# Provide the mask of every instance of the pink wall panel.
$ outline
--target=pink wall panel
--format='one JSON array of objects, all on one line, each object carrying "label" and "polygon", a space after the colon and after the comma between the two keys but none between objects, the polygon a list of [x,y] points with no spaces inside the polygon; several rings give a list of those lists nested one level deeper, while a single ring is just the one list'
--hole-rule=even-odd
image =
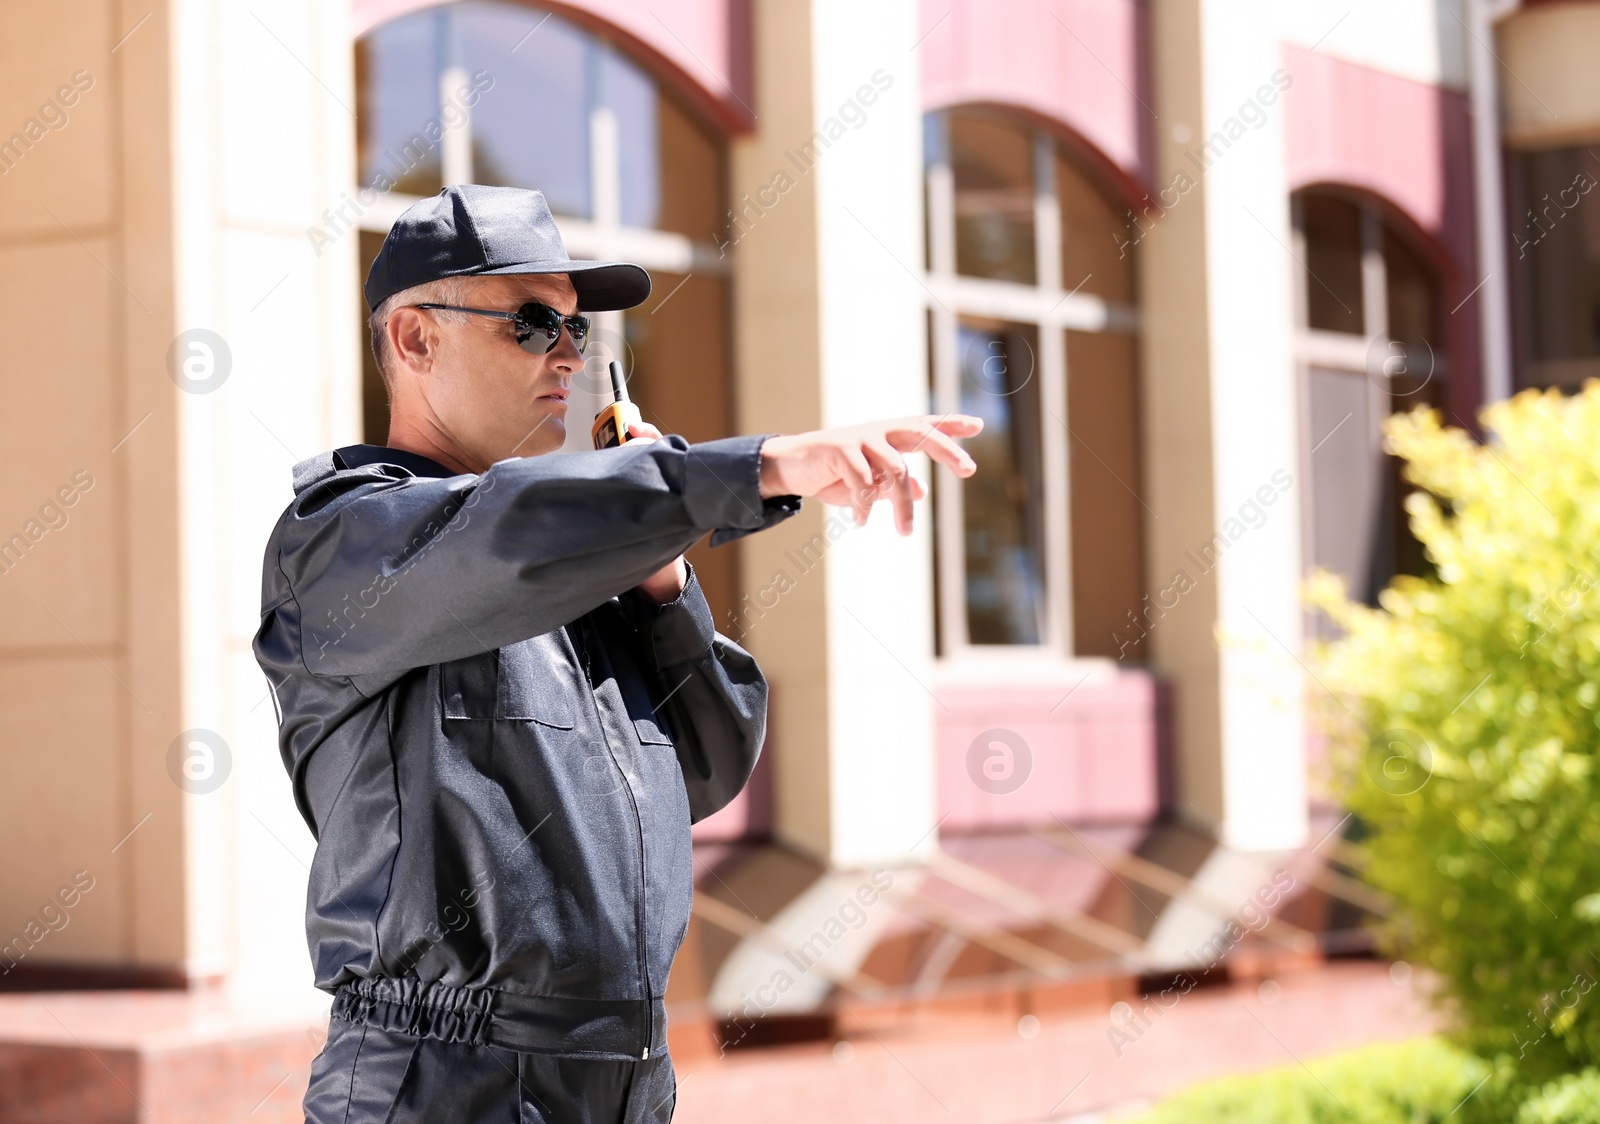
[{"label": "pink wall panel", "polygon": [[[1086,683],[1062,703],[1063,689],[1055,685],[941,684],[937,695],[947,709],[937,711],[939,810],[945,831],[955,832],[1054,824],[1057,817],[1070,823],[1148,820],[1159,811],[1157,684],[1147,671],[1124,671],[1103,682]],[[975,778],[968,754],[980,735],[997,728],[1015,733],[1026,744],[1029,763],[1024,771],[1014,757],[1007,763],[1012,772],[995,780]],[[1011,792],[1001,791],[1013,779],[1020,781]]]},{"label": "pink wall panel", "polygon": [[1441,101],[1447,94],[1435,87],[1293,47],[1285,47],[1285,67],[1295,80],[1283,98],[1288,116],[1287,151],[1291,189],[1328,181],[1363,187],[1405,211],[1415,224],[1437,236],[1443,225],[1447,203]]},{"label": "pink wall panel", "polygon": [[[727,132],[747,131],[753,124],[755,111],[750,64],[750,0],[653,0],[648,4],[619,0],[580,0],[569,2],[540,0],[536,7],[554,11],[573,22],[620,39],[659,74],[669,80]],[[437,0],[351,0],[352,32],[358,37],[374,26],[407,13],[437,5]]]},{"label": "pink wall panel", "polygon": [[1473,418],[1479,402],[1478,309],[1474,299],[1464,301],[1480,281],[1475,260],[1471,136],[1466,95],[1294,47],[1284,47],[1284,61],[1295,82],[1286,93],[1288,174],[1291,191],[1315,184],[1341,184],[1378,196],[1426,236],[1442,277],[1445,340],[1451,363],[1450,409],[1458,416],[1450,422],[1462,425]]},{"label": "pink wall panel", "polygon": [[1075,131],[1132,182],[1147,183],[1148,129],[1151,123],[1144,38],[1144,4],[1139,0],[1051,0],[1047,3],[1008,3],[1002,6],[987,0],[922,0],[921,33],[927,35],[920,46],[924,103],[929,109],[974,102],[995,102],[1023,108]]},{"label": "pink wall panel", "polygon": [[[1063,688],[1053,685],[940,684],[937,694],[945,709],[936,710],[937,779],[942,830],[955,833],[1055,823],[1057,817],[1070,823],[1142,822],[1153,818],[1160,809],[1157,682],[1146,671],[1123,671],[1104,683],[1086,683],[1062,703]],[[766,836],[772,828],[771,728],[751,783],[729,806],[693,827],[696,844]],[[1024,740],[1031,760],[1023,782],[1011,793],[992,792],[973,780],[968,766],[968,749],[979,735],[996,727],[1014,732]],[[772,685],[769,709],[776,705],[777,687]]]}]

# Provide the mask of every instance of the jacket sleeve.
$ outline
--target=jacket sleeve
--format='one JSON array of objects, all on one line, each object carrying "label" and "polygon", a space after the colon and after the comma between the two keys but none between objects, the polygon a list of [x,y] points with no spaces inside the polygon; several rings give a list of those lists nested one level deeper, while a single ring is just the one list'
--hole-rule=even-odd
[{"label": "jacket sleeve", "polygon": [[771,525],[798,510],[799,497],[760,497],[760,446],[769,434],[690,444],[677,434],[654,441],[608,449],[502,460],[481,474],[438,479],[387,474],[380,466],[336,475],[299,493],[275,534],[276,562],[297,608],[301,658],[312,675],[350,677],[356,688],[370,694],[408,669],[453,660],[539,635],[561,626],[638,584],[712,530],[712,546]]},{"label": "jacket sleeve", "polygon": [[692,823],[705,818],[728,804],[743,789],[756,765],[766,732],[768,684],[752,656],[735,642],[714,630],[712,614],[691,564],[686,561],[689,573],[684,589],[675,601],[658,606],[634,589],[619,597],[623,609],[631,618],[642,648],[645,668],[654,674],[658,709],[670,730],[688,795]]}]

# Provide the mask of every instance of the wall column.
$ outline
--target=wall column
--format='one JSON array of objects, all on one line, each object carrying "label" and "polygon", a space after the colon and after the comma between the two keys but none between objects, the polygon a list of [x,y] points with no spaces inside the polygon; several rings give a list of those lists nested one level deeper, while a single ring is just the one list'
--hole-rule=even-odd
[{"label": "wall column", "polygon": [[[174,40],[174,186],[177,333],[216,385],[190,384],[177,393],[185,727],[214,732],[228,748],[215,781],[197,783],[188,799],[187,880],[190,958],[228,976],[237,991],[314,996],[304,936],[305,889],[314,841],[294,805],[277,747],[276,709],[250,647],[258,622],[262,548],[291,494],[292,464],[328,448],[360,441],[360,349],[357,240],[349,192],[356,179],[352,52],[345,7],[311,0],[250,9],[213,0],[176,0]],[[223,343],[209,363],[192,343],[214,344],[209,331]]]},{"label": "wall column", "polygon": [[1151,521],[1147,580],[1151,590],[1178,589],[1182,596],[1150,629],[1156,667],[1175,683],[1178,811],[1241,850],[1297,847],[1306,837],[1305,689],[1299,596],[1301,508],[1308,500],[1301,471],[1297,380],[1292,348],[1293,276],[1282,91],[1289,84],[1276,29],[1246,8],[1217,0],[1155,0],[1152,16],[1156,169],[1162,211],[1140,245],[1146,404],[1146,473],[1156,518]]},{"label": "wall column", "polygon": [[0,495],[0,715],[7,735],[0,784],[8,796],[0,838],[10,862],[0,895],[0,974],[15,981],[41,969],[114,966],[144,981],[170,983],[186,974],[185,924],[191,904],[182,891],[184,831],[182,794],[167,780],[163,753],[180,726],[174,388],[161,367],[173,322],[168,9],[106,2],[71,6],[11,5],[0,11],[0,301],[8,329],[7,377],[0,389],[0,433],[9,461]]},{"label": "wall column", "polygon": [[[913,0],[862,5],[836,0],[769,0],[755,4],[756,132],[733,145],[732,178],[738,416],[740,432],[797,431],[927,410],[922,202],[918,8]],[[904,860],[936,845],[931,674],[931,504],[919,504],[915,535],[901,539],[885,506],[861,529],[845,510],[808,500],[801,514],[773,530],[744,540],[744,637],[777,687],[771,734],[776,751],[776,832],[783,841],[840,868]],[[915,471],[927,479],[929,463],[919,455]]]}]

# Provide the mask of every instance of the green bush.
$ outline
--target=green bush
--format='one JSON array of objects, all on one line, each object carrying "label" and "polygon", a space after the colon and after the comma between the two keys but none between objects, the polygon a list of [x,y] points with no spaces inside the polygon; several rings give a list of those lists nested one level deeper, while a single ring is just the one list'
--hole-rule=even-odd
[{"label": "green bush", "polygon": [[1600,1072],[1590,1069],[1550,1083],[1523,1106],[1515,1119],[1515,1124],[1600,1124]]},{"label": "green bush", "polygon": [[1290,1065],[1260,1074],[1220,1079],[1194,1087],[1137,1116],[1130,1124],[1600,1124],[1600,1071],[1592,1069],[1554,1081],[1541,1088],[1519,1081],[1507,1061],[1496,1067],[1439,1039],[1423,1039],[1410,1042],[1373,1044],[1301,1066]]},{"label": "green bush", "polygon": [[1407,499],[1412,528],[1437,570],[1437,579],[1398,578],[1380,596],[1380,610],[1349,603],[1331,577],[1313,579],[1310,598],[1347,630],[1318,657],[1317,679],[1339,698],[1324,697],[1342,798],[1363,824],[1365,876],[1396,902],[1381,935],[1387,947],[1437,974],[1440,1001],[1456,1016],[1461,1043],[1485,1057],[1506,1055],[1527,1078],[1544,1080],[1600,1060],[1600,825],[1595,758],[1600,736],[1600,382],[1574,397],[1529,391],[1485,410],[1483,420],[1496,439],[1486,446],[1422,411],[1389,419],[1388,447],[1407,461],[1406,476],[1422,489]]}]

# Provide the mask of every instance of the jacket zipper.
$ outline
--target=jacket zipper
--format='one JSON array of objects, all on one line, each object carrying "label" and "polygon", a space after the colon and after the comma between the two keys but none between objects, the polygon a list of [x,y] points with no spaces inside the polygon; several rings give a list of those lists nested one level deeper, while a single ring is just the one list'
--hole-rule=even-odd
[{"label": "jacket zipper", "polygon": [[[637,834],[640,876],[637,914],[638,922],[638,961],[644,982],[646,1027],[645,1041],[640,1060],[648,1060],[653,1039],[653,986],[650,979],[646,946],[648,936],[646,910],[647,883],[645,865],[645,851],[642,818],[639,812],[636,796],[625,772],[615,761],[615,756],[608,742],[608,748],[623,780],[635,821]],[[592,623],[586,614],[580,625],[580,647],[585,676],[589,689],[590,697],[603,739],[606,735],[604,720],[594,699],[594,685],[591,671],[589,649]]]}]

